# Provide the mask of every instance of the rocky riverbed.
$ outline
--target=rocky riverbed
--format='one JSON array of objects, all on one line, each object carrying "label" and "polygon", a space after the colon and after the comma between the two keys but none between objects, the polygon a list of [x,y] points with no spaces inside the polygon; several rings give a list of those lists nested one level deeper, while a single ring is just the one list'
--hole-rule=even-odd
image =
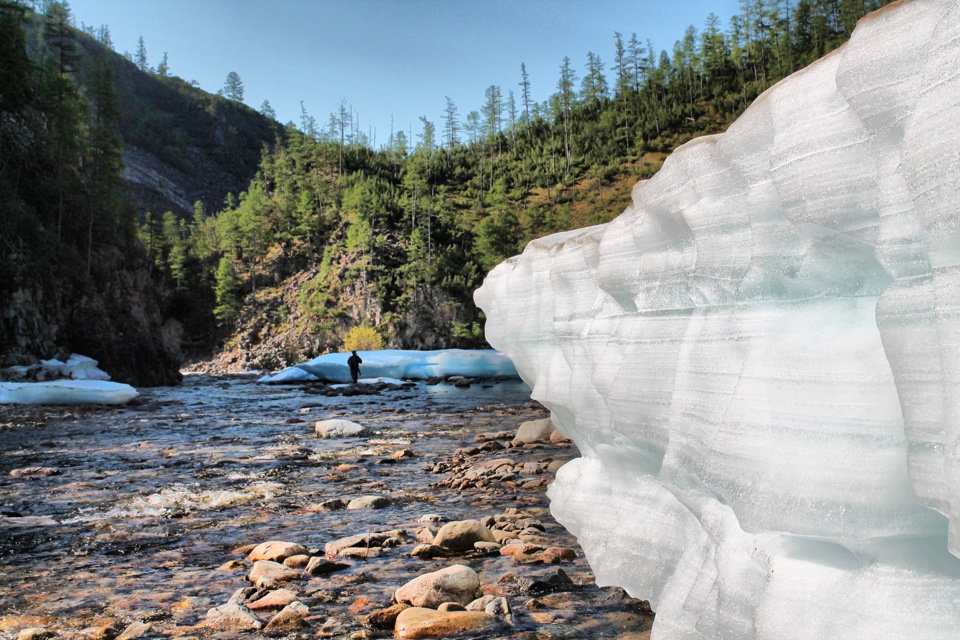
[{"label": "rocky riverbed", "polygon": [[[519,382],[361,386],[333,391],[321,386],[267,387],[250,376],[188,376],[179,387],[150,389],[126,407],[0,407],[0,638],[340,638],[437,637],[546,639],[600,637],[636,640],[648,637],[652,616],[647,605],[615,589],[599,589],[574,539],[551,518],[544,493],[556,470],[577,451],[550,428],[544,409],[527,399],[529,390]],[[362,429],[354,434],[335,428],[351,423]]]}]

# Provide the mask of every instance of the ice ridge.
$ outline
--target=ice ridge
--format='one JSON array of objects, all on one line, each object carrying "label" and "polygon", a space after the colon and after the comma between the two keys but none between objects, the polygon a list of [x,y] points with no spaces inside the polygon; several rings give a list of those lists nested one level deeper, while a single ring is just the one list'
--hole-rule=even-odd
[{"label": "ice ridge", "polygon": [[513,360],[520,374],[583,456],[560,470],[550,490],[552,512],[578,537],[600,584],[616,584],[649,601],[657,612],[653,639],[956,639],[960,622],[960,1],[916,0],[898,2],[861,20],[848,45],[766,91],[724,134],[694,140],[673,153],[656,176],[635,186],[632,206],[606,225],[541,238],[491,272],[474,298],[487,315],[487,340]]}]

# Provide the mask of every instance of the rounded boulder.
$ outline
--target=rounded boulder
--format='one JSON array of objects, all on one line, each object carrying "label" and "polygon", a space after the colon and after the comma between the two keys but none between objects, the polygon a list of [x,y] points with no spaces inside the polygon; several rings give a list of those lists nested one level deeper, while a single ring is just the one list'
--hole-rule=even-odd
[{"label": "rounded boulder", "polygon": [[472,569],[464,565],[454,565],[431,573],[422,575],[409,582],[396,591],[394,598],[398,603],[410,604],[414,607],[435,608],[445,602],[456,602],[464,605],[468,604],[481,595],[479,575]]}]

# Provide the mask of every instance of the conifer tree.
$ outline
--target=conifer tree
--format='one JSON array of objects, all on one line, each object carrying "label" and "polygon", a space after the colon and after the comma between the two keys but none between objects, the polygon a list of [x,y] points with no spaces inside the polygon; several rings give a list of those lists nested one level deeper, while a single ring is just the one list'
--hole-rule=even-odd
[{"label": "conifer tree", "polygon": [[140,36],[138,42],[137,50],[134,56],[134,61],[137,67],[140,71],[147,72],[149,69],[147,53],[143,36]]},{"label": "conifer tree", "polygon": [[238,73],[234,71],[230,71],[227,75],[224,83],[223,94],[228,99],[239,102],[243,102],[244,94],[244,85]]}]

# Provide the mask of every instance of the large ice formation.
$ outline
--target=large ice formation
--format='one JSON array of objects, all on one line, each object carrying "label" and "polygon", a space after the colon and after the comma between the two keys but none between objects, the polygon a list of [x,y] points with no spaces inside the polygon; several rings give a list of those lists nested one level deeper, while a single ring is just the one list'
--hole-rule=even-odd
[{"label": "large ice formation", "polygon": [[[486,378],[517,377],[517,372],[511,360],[503,354],[493,350],[470,350],[448,349],[430,351],[396,350],[360,351],[359,355],[363,361],[360,367],[363,378],[425,379],[433,377],[461,376]],[[351,382],[347,360],[351,353],[326,353],[305,363],[298,364],[271,376],[262,377],[259,381],[270,384],[288,383],[312,380],[323,380],[333,382]]]},{"label": "large ice formation", "polygon": [[954,639],[960,637],[960,258],[960,1],[918,0],[897,3],[862,20],[848,45],[771,88],[725,134],[694,140],[671,156],[656,177],[635,186],[632,206],[609,224],[539,239],[491,272],[475,299],[488,315],[487,338],[506,353],[583,457],[562,468],[550,492],[554,515],[577,536],[601,584],[619,584],[657,610],[654,639]]}]

